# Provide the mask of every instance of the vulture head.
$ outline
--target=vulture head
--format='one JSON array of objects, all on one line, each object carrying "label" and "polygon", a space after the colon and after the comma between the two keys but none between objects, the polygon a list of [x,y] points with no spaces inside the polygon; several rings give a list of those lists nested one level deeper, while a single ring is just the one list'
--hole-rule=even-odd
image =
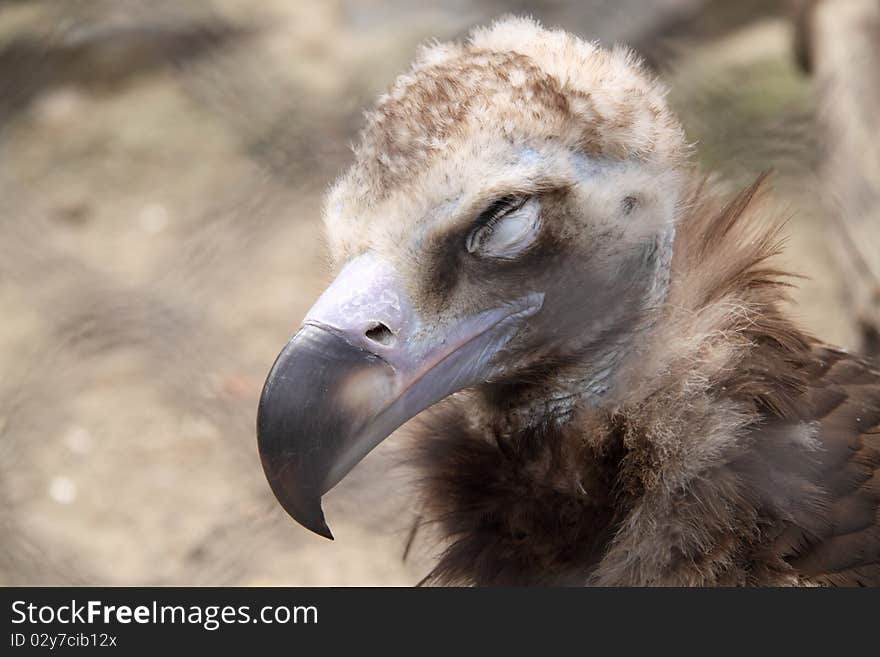
[{"label": "vulture head", "polygon": [[627,49],[606,50],[559,31],[548,31],[527,19],[508,19],[474,32],[466,43],[428,46],[369,113],[351,167],[328,192],[324,217],[335,277],[272,366],[258,408],[258,443],[265,472],[278,501],[303,526],[331,539],[320,500],[374,447],[408,419],[460,390],[469,389],[491,407],[494,399],[510,422],[563,422],[574,403],[592,403],[614,389],[618,367],[636,345],[666,297],[676,219],[684,195],[688,149],[679,123],[666,104],[664,88]]}]

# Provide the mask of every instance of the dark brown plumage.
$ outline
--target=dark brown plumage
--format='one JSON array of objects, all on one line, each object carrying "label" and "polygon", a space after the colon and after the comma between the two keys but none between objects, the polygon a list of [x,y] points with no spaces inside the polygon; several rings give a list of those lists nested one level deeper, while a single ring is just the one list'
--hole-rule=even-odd
[{"label": "dark brown plumage", "polygon": [[474,33],[466,44],[437,44],[427,49],[371,111],[352,166],[328,195],[325,215],[331,256],[341,270],[272,367],[261,401],[257,426],[264,469],[279,500],[298,522],[329,538],[320,498],[398,425],[431,406],[412,438],[421,475],[423,522],[437,532],[442,554],[426,584],[707,585],[880,584],[880,375],[859,359],[825,346],[796,327],[785,311],[788,276],[773,263],[781,247],[781,226],[763,200],[764,176],[726,203],[694,172],[683,130],[664,99],[664,87],[625,49],[606,50],[525,19],[508,19]]},{"label": "dark brown plumage", "polygon": [[[639,388],[597,408],[577,408],[575,419],[559,428],[549,422],[517,429],[492,422],[506,416],[503,397],[489,400],[473,394],[455,400],[431,414],[415,437],[424,476],[425,523],[435,526],[448,545],[426,584],[786,585],[792,584],[880,585],[880,374],[859,358],[820,344],[796,328],[783,314],[785,276],[768,262],[779,248],[779,226],[764,223],[756,200],[763,178],[721,209],[699,188],[676,240],[670,306],[660,317],[653,340],[643,348],[663,352],[660,367],[634,366]],[[717,314],[698,336],[692,329],[663,344],[667,337],[701,322],[684,319]],[[692,445],[680,438],[658,441],[656,437],[685,431],[695,437]],[[725,435],[710,447],[700,440],[720,427]],[[472,422],[477,407],[487,424]],[[677,354],[675,344],[695,342]]]}]

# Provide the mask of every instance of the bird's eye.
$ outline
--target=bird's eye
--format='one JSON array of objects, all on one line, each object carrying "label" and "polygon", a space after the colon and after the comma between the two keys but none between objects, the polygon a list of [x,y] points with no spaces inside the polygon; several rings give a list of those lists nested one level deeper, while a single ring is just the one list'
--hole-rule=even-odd
[{"label": "bird's eye", "polygon": [[468,252],[489,257],[508,259],[513,258],[534,242],[539,232],[540,224],[540,200],[536,197],[507,197],[492,204],[481,216],[476,227],[467,238],[466,245]]}]

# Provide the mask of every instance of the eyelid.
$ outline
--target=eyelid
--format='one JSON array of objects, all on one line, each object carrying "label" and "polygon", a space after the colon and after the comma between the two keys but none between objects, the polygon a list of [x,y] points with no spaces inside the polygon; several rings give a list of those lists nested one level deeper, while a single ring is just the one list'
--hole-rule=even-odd
[{"label": "eyelid", "polygon": [[[502,218],[519,209],[529,200],[530,195],[522,195],[508,194],[494,201],[480,214],[466,240],[466,248],[469,253],[475,253],[486,239],[491,236],[495,226]],[[475,244],[475,239],[479,236],[481,240]]]},{"label": "eyelid", "polygon": [[496,221],[503,216],[520,208],[528,199],[529,195],[518,195],[510,194],[498,199],[489,205],[489,207],[481,213],[476,222],[477,228],[489,225]]},{"label": "eyelid", "polygon": [[[537,197],[533,195],[510,196],[495,202],[481,215],[480,222],[476,225],[468,236],[465,245],[468,252],[474,254],[483,251],[486,246],[491,244],[497,226],[503,226],[502,221],[506,220],[531,202],[538,202]],[[482,255],[504,258],[513,257],[500,253],[494,253],[490,251]],[[535,220],[535,229],[539,221],[539,215]]]}]

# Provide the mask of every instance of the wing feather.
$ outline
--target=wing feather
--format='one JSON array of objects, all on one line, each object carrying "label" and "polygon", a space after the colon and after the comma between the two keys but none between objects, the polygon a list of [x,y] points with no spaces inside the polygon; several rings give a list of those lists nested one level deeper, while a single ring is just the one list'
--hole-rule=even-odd
[{"label": "wing feather", "polygon": [[841,351],[822,347],[808,370],[809,390],[806,397],[809,413],[819,427],[818,437],[822,447],[816,482],[827,494],[824,522],[816,525],[819,529],[795,542],[801,547],[789,561],[800,575],[819,584],[855,586],[880,586],[880,373],[864,361]]}]

